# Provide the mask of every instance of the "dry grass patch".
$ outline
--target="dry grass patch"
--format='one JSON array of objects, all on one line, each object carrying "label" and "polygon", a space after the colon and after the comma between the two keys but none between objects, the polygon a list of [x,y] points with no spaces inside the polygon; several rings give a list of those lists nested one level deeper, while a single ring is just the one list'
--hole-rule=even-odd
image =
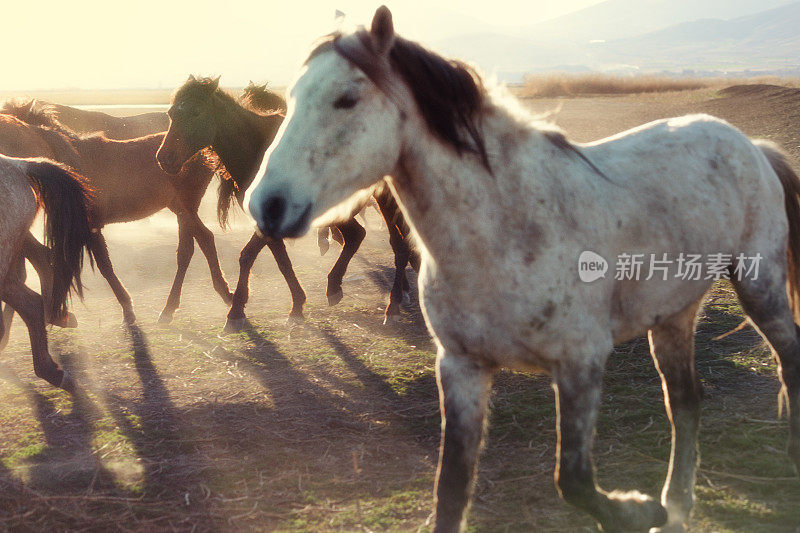
[{"label": "dry grass patch", "polygon": [[606,95],[638,94],[688,91],[709,88],[719,88],[735,85],[761,85],[765,84],[792,87],[800,87],[800,78],[761,77],[747,78],[692,78],[672,77],[661,75],[629,76],[594,73],[571,74],[567,73],[547,73],[527,75],[517,94],[522,97],[539,97],[543,98]]}]

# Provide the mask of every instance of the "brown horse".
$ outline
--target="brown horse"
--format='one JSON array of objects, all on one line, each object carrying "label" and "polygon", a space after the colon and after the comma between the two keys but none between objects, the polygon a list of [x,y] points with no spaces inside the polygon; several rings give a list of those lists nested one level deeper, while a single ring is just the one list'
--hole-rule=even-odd
[{"label": "brown horse", "polygon": [[[0,298],[21,315],[29,330],[35,374],[55,386],[71,391],[74,387],[69,377],[53,360],[49,353],[44,319],[45,311],[42,297],[24,285],[24,259],[22,255],[23,246],[40,205],[44,207],[45,255],[52,267],[54,279],[50,313],[54,315],[64,312],[70,289],[82,294],[81,276],[84,249],[92,262],[90,217],[92,212],[91,193],[84,179],[65,167],[50,161],[34,159],[17,159],[0,155]],[[6,345],[10,324],[0,318],[0,350]]]},{"label": "brown horse", "polygon": [[6,102],[0,112],[4,113],[8,110],[13,110],[21,105],[27,106],[30,111],[42,111],[52,113],[59,122],[76,133],[81,134],[98,133],[102,132],[106,138],[121,140],[131,139],[165,131],[169,124],[169,120],[165,112],[152,112],[129,116],[117,117],[102,112],[86,110],[36,99],[21,104],[16,102]]},{"label": "brown horse", "polygon": [[[60,161],[77,169],[87,178],[96,192],[96,216],[93,222],[95,228],[90,245],[102,274],[109,283],[122,307],[125,323],[135,323],[135,314],[130,296],[114,273],[105,240],[100,230],[105,224],[137,220],[149,216],[166,207],[176,214],[179,228],[177,259],[178,267],[169,296],[158,322],[170,322],[179,305],[182,284],[197,241],[208,262],[215,289],[228,304],[232,297],[219,265],[213,234],[198,217],[198,209],[202,196],[214,173],[202,157],[195,157],[183,169],[180,176],[173,177],[163,172],[156,163],[155,154],[165,135],[161,133],[123,141],[109,139],[100,134],[80,136],[62,125],[52,114],[33,110],[29,105],[5,110],[15,115],[0,115],[0,153],[17,156],[44,156]],[[40,271],[43,259],[41,248],[30,237],[24,254]]]},{"label": "brown horse", "polygon": [[[234,198],[241,204],[242,195],[253,179],[263,156],[282,122],[285,103],[281,97],[262,86],[250,85],[238,101],[219,88],[217,79],[204,78],[200,79],[191,76],[174,94],[168,113],[172,122],[157,156],[161,166],[168,172],[178,172],[187,160],[199,151],[211,146],[224,166],[229,179],[221,183],[218,207],[220,221],[224,223]],[[268,238],[256,231],[240,254],[240,276],[225,327],[226,331],[238,331],[245,323],[244,307],[248,298],[248,283],[250,271],[257,256],[264,246],[269,246],[291,291],[293,302],[289,320],[301,320],[305,294],[296,277],[282,240]],[[327,297],[331,305],[338,303],[343,295],[341,284],[348,265],[365,236],[365,229],[351,216],[347,221],[336,226],[343,240],[342,252],[328,275]],[[389,193],[379,195],[379,203],[391,229],[390,241],[395,249],[398,271],[403,274],[396,279],[397,291],[393,290],[387,316],[393,317],[399,314],[399,306],[403,295],[404,271],[409,259],[408,247],[404,236],[398,228],[403,226],[402,220],[397,220],[398,209]]]}]

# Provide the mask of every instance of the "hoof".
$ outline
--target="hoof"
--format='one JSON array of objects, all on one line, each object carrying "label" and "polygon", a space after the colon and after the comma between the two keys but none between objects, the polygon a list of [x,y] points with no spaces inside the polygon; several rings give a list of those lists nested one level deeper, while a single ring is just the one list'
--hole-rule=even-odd
[{"label": "hoof", "polygon": [[60,388],[73,395],[76,391],[75,384],[68,372],[63,371],[63,375],[61,381],[59,385]]},{"label": "hoof", "polygon": [[157,321],[158,325],[169,325],[173,320],[174,316],[174,312],[170,312],[162,311],[159,316]]},{"label": "hoof", "polygon": [[231,318],[227,318],[223,329],[223,333],[228,334],[233,334],[238,333],[242,331],[246,328],[247,322],[246,317],[238,318]]},{"label": "hoof", "polygon": [[620,493],[616,492],[609,494],[609,507],[600,525],[603,532],[648,532],[652,528],[657,528],[666,524],[668,517],[666,509],[658,502],[647,496],[632,490],[628,493]]},{"label": "hoof", "polygon": [[303,315],[291,315],[287,316],[286,325],[291,327],[294,326],[301,325],[305,323],[305,319]]},{"label": "hoof", "polygon": [[333,306],[339,303],[343,298],[343,292],[340,288],[338,290],[327,293],[327,297],[329,306]]},{"label": "hoof", "polygon": [[400,321],[400,315],[396,314],[392,314],[390,315],[386,315],[384,316],[383,325],[386,326],[392,326],[397,325]]},{"label": "hoof", "polygon": [[51,322],[52,325],[62,328],[78,328],[78,322],[76,317],[72,312],[67,312],[66,314],[60,317],[54,318]]}]

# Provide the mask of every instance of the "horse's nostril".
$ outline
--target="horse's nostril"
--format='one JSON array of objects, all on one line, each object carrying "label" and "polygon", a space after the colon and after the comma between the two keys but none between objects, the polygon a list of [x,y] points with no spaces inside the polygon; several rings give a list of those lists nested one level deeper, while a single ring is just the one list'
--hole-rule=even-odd
[{"label": "horse's nostril", "polygon": [[286,210],[286,202],[282,196],[272,196],[265,202],[265,211],[266,219],[270,221],[275,225],[279,224]]}]

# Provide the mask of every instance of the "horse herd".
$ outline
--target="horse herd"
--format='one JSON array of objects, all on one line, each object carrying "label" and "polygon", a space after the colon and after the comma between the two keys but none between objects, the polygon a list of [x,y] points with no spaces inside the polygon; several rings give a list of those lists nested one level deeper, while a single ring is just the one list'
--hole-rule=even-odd
[{"label": "horse herd", "polygon": [[[273,254],[293,296],[289,320],[301,320],[305,295],[294,273],[282,239],[301,236],[315,223],[324,254],[329,229],[343,243],[342,253],[328,276],[327,296],[331,305],[341,300],[343,272],[365,235],[354,215],[374,198],[388,227],[397,270],[386,317],[396,317],[407,283],[404,270],[409,261],[419,272],[420,303],[438,350],[436,371],[442,417],[442,437],[435,489],[435,531],[460,531],[465,525],[485,423],[493,373],[502,368],[545,371],[552,379],[558,414],[556,485],[563,499],[593,516],[604,531],[684,531],[693,505],[702,386],[695,370],[693,335],[697,311],[714,279],[602,277],[587,283],[577,277],[578,256],[588,250],[608,259],[621,255],[719,254],[749,318],[774,351],[790,423],[789,456],[800,470],[800,329],[794,322],[800,308],[800,180],[776,145],[750,139],[722,120],[702,115],[660,120],[588,145],[571,143],[556,127],[536,121],[500,90],[487,88],[472,67],[445,58],[395,34],[390,10],[380,7],[368,29],[331,34],[319,42],[288,89],[288,103],[264,87],[250,85],[238,99],[221,90],[216,79],[190,77],[174,94],[168,113],[117,118],[56,105],[7,104],[0,121],[0,274],[5,344],[14,310],[29,328],[36,375],[69,391],[75,386],[48,354],[45,323],[75,326],[66,304],[70,287],[80,294],[83,256],[98,267],[118,298],[126,323],[136,321],[131,298],[115,274],[101,230],[105,224],[138,220],[166,207],[176,214],[179,228],[176,275],[159,321],[169,323],[180,302],[181,287],[196,241],[209,263],[214,289],[230,307],[226,330],[243,327],[250,268],[265,245]],[[636,492],[604,491],[596,482],[591,451],[605,362],[614,345],[645,333],[649,335],[653,360],[662,380],[666,410],[672,426],[672,451],[660,501]],[[224,224],[233,201],[248,210],[258,228],[241,252],[239,281],[233,294],[221,272],[212,233],[198,217],[199,203],[215,172],[221,173],[217,218]],[[757,276],[735,276],[734,258],[743,254],[764,258]],[[24,260],[29,260],[42,279],[42,296],[25,287]],[[45,212],[45,244],[28,233],[39,204]]]}]

